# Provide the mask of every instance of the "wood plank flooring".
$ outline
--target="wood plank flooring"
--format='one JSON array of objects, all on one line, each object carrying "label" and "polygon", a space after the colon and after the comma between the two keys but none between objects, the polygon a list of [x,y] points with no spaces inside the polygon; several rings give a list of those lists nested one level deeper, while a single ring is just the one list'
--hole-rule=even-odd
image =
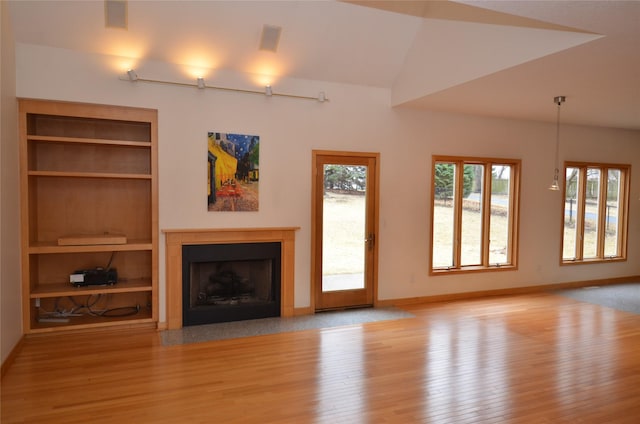
[{"label": "wood plank flooring", "polygon": [[416,318],[168,347],[162,346],[157,331],[137,330],[30,337],[2,381],[2,423],[414,423],[640,423],[640,316],[549,294],[498,297],[406,307]]}]

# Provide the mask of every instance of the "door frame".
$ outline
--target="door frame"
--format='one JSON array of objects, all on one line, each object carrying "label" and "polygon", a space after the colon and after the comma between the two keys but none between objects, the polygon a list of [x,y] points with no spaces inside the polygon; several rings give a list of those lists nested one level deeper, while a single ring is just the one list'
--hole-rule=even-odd
[{"label": "door frame", "polygon": [[369,159],[373,159],[375,164],[373,172],[370,176],[374,180],[373,201],[372,210],[373,221],[372,225],[374,237],[373,250],[371,258],[371,268],[370,275],[372,294],[372,301],[374,308],[378,303],[378,283],[379,219],[380,154],[375,152],[332,151],[327,150],[312,150],[312,162],[311,219],[311,260],[310,279],[311,299],[310,306],[312,313],[316,313],[316,295],[318,287],[322,285],[321,273],[318,279],[318,268],[322,266],[321,248],[322,236],[319,230],[318,225],[320,219],[318,216],[318,195],[317,191],[318,183],[318,178],[322,179],[324,175],[318,175],[316,165],[318,156],[334,156],[338,158],[342,158],[351,156]]}]

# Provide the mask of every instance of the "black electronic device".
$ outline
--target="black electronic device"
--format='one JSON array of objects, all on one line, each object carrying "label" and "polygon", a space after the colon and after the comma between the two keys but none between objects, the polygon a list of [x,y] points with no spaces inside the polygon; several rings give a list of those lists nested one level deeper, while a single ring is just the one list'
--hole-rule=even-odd
[{"label": "black electronic device", "polygon": [[76,287],[80,287],[102,285],[113,285],[117,283],[117,270],[112,268],[106,269],[98,267],[96,268],[75,271],[70,276],[70,283]]}]

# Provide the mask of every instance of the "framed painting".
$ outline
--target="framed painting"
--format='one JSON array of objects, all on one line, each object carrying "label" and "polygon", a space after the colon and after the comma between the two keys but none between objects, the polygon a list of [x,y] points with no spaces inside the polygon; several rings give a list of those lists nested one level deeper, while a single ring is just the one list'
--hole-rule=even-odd
[{"label": "framed painting", "polygon": [[258,211],[259,205],[259,136],[216,132],[208,132],[208,191],[207,195],[209,211]]}]

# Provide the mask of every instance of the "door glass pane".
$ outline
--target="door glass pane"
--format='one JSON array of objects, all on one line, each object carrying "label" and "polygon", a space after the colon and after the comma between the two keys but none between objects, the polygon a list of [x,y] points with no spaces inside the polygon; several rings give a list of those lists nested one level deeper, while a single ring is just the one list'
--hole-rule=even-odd
[{"label": "door glass pane", "polygon": [[577,189],[580,185],[579,180],[580,173],[578,168],[567,167],[565,175],[565,194],[564,217],[563,260],[571,260],[576,258],[576,247],[577,249],[576,239],[577,231],[576,220],[579,190]]},{"label": "door glass pane", "polygon": [[608,169],[606,209],[605,228],[605,257],[617,256],[621,255],[618,248],[619,224],[618,214],[620,203],[620,192],[621,180],[620,182],[621,173],[619,169]]},{"label": "door glass pane", "polygon": [[583,258],[596,258],[598,250],[598,222],[600,195],[600,185],[601,173],[600,169],[594,168],[587,168],[587,183],[585,197],[586,202],[585,207],[585,222],[583,246]]},{"label": "door glass pane", "polygon": [[322,292],[365,288],[364,272],[365,268],[366,192],[367,167],[350,165],[324,164],[323,221],[322,264]]},{"label": "door glass pane", "polygon": [[505,264],[509,263],[508,253],[509,251],[508,247],[510,243],[509,230],[509,223],[511,212],[510,200],[509,198],[511,183],[511,167],[508,165],[492,165],[491,201],[490,222],[490,241],[489,264]]},{"label": "door glass pane", "polygon": [[482,264],[482,237],[483,181],[484,165],[470,164],[465,164],[463,168],[463,201],[462,214],[461,237],[461,266]]},{"label": "door glass pane", "polygon": [[434,184],[433,233],[433,251],[432,268],[444,268],[454,266],[454,207],[456,166],[452,163],[435,163]]}]

